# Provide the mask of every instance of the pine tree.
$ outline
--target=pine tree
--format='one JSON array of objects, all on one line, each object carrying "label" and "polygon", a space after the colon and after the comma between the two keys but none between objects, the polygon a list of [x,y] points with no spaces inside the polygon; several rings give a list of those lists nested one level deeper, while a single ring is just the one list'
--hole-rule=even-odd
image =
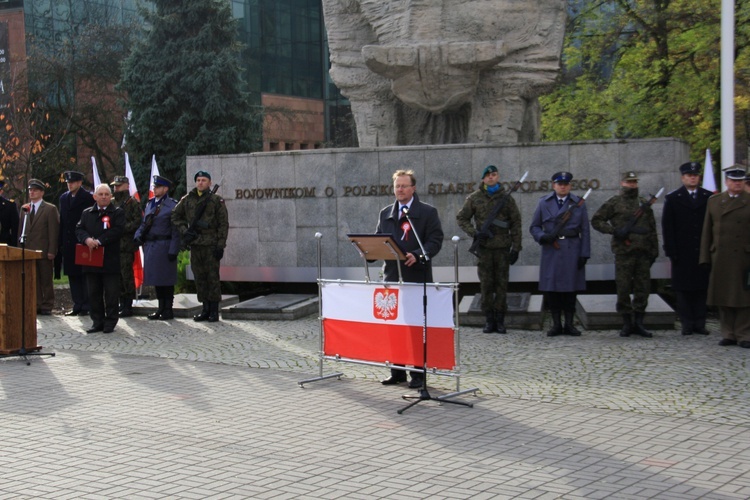
[{"label": "pine tree", "polygon": [[129,95],[126,106],[130,113],[128,130],[126,134],[126,147],[139,164],[148,166],[152,154],[156,155],[161,173],[174,181],[182,193],[186,185],[185,172],[185,156],[250,152],[258,147],[260,136],[259,111],[252,106],[241,75],[239,56],[240,45],[237,40],[236,23],[231,14],[230,3],[222,0],[151,0],[156,9],[141,11],[148,27],[146,36],[137,44],[124,64],[122,80],[118,86]]}]

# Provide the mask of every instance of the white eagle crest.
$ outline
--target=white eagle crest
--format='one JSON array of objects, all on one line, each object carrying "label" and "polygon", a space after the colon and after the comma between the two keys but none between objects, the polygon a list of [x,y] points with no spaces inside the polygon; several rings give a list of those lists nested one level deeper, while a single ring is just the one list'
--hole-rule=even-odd
[{"label": "white eagle crest", "polygon": [[379,314],[383,319],[387,319],[393,317],[393,311],[396,307],[398,301],[397,294],[386,291],[376,293],[374,300],[375,300],[375,306],[377,309]]}]

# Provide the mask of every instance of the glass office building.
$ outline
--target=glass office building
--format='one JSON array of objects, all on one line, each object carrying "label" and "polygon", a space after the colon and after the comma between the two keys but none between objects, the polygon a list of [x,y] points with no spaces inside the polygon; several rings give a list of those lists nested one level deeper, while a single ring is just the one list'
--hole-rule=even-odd
[{"label": "glass office building", "polygon": [[[276,112],[275,125],[264,127],[264,132],[277,137],[264,138],[265,149],[297,149],[336,143],[345,144],[352,136],[341,117],[348,114],[348,104],[328,77],[328,62],[321,0],[227,0],[238,23],[238,37],[243,46],[241,61],[246,71],[243,76],[256,103],[263,104],[270,113]],[[23,11],[25,34],[52,47],[65,39],[65,34],[76,24],[90,22],[125,23],[139,18],[137,0],[0,0],[0,18],[8,11]],[[140,2],[147,7],[153,5],[147,2]],[[271,148],[269,144],[277,144],[277,148]]]}]

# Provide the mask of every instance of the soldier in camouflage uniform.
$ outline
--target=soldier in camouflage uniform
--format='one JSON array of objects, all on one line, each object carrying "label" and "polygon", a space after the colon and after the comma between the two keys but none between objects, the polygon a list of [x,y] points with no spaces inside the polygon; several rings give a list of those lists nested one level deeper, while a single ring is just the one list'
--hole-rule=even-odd
[{"label": "soldier in camouflage uniform", "polygon": [[[646,337],[652,337],[651,333],[644,328],[643,322],[650,292],[650,269],[658,255],[658,239],[654,214],[647,200],[638,197],[638,175],[634,172],[626,172],[621,182],[622,193],[607,200],[596,212],[591,221],[592,227],[599,232],[612,235],[611,248],[615,256],[615,276],[617,292],[616,310],[623,316],[623,327],[619,335],[625,337],[633,333]],[[642,216],[637,219],[631,231],[626,228],[641,205],[646,207]]]},{"label": "soldier in camouflage uniform", "polygon": [[139,201],[130,195],[129,180],[126,176],[116,176],[111,184],[114,193],[113,198],[113,205],[122,209],[125,214],[125,224],[120,244],[120,266],[121,272],[119,305],[119,317],[129,317],[133,316],[132,304],[136,297],[134,272],[133,267],[135,253],[138,248],[132,239],[142,220],[142,211]]},{"label": "soldier in camouflage uniform", "polygon": [[[203,304],[202,312],[194,317],[193,320],[214,322],[219,320],[219,305],[221,298],[220,261],[223,257],[228,233],[228,213],[223,198],[211,192],[211,175],[205,171],[198,171],[193,178],[197,186],[181,199],[172,212],[172,224],[180,230],[183,244],[191,250],[191,264],[199,301]],[[201,204],[205,204],[205,210],[198,220],[193,220]]]},{"label": "soldier in camouflage uniform", "polygon": [[490,165],[485,168],[482,175],[482,184],[480,188],[469,195],[456,217],[459,227],[472,237],[478,237],[481,242],[479,249],[478,268],[482,298],[482,309],[487,319],[483,333],[506,333],[504,322],[507,306],[507,293],[509,274],[509,267],[517,261],[521,248],[521,216],[516,203],[511,196],[507,196],[507,201],[485,235],[480,229],[493,209],[506,194],[499,182],[499,175],[496,166]]}]

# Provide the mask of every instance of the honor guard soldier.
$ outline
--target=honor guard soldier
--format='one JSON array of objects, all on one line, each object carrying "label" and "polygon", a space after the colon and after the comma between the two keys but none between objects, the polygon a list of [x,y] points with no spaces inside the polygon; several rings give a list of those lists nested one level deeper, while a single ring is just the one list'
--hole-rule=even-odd
[{"label": "honor guard soldier", "polygon": [[[509,193],[505,192],[499,181],[499,174],[496,166],[490,165],[483,170],[481,187],[469,195],[456,217],[459,227],[470,236],[479,239],[478,258],[478,273],[480,284],[483,311],[486,317],[486,323],[482,332],[487,333],[497,332],[503,334],[507,332],[504,322],[507,309],[507,292],[509,276],[509,267],[517,261],[521,248],[521,215],[516,203]],[[485,232],[481,230],[492,213],[500,205],[500,209]]]},{"label": "honor guard soldier", "polygon": [[0,242],[10,246],[18,246],[18,231],[19,215],[17,207],[14,201],[9,200],[2,195],[5,188],[5,180],[0,178]]},{"label": "honor guard soldier", "polygon": [[138,248],[133,239],[136,231],[141,224],[143,215],[139,201],[135,197],[130,195],[130,184],[127,176],[116,176],[111,184],[114,193],[112,203],[123,210],[125,217],[125,223],[121,237],[120,254],[121,279],[120,283],[119,312],[119,317],[129,317],[133,316],[132,304],[136,297],[135,280],[133,266],[136,252]]},{"label": "honor guard soldier", "polygon": [[36,281],[37,313],[43,315],[50,315],[54,306],[54,261],[56,257],[59,240],[59,214],[57,209],[54,205],[43,200],[46,186],[41,180],[31,179],[28,184],[29,202],[23,206],[26,220],[26,249],[42,251],[42,258],[36,261]]},{"label": "honor guard soldier", "polygon": [[658,255],[658,239],[654,214],[649,200],[639,198],[638,177],[635,172],[627,172],[621,179],[621,193],[609,199],[597,210],[590,222],[594,229],[605,234],[611,234],[611,248],[615,256],[615,277],[617,292],[616,311],[622,315],[624,325],[619,336],[626,337],[633,333],[648,338],[652,337],[652,333],[646,330],[643,323],[650,292],[650,269]]},{"label": "honor guard soldier", "polygon": [[172,222],[180,231],[182,245],[190,250],[192,271],[194,275],[198,298],[202,305],[202,312],[193,317],[194,321],[205,321],[214,322],[219,320],[219,306],[221,299],[220,262],[223,257],[228,234],[228,214],[224,200],[211,189],[211,175],[206,171],[201,170],[194,175],[195,188],[182,198],[172,212]]},{"label": "honor guard soldier", "polygon": [[709,335],[706,325],[707,308],[706,304],[709,274],[706,268],[699,266],[701,236],[708,200],[714,193],[700,187],[701,175],[701,165],[696,162],[687,162],[679,167],[683,186],[666,195],[663,209],[662,226],[663,248],[671,263],[671,280],[676,300],[676,310],[680,318],[682,335],[690,335],[694,334]]},{"label": "honor guard soldier", "polygon": [[68,190],[60,195],[59,202],[60,225],[59,248],[58,255],[61,259],[62,270],[68,278],[73,307],[66,315],[70,316],[89,315],[89,300],[85,277],[81,266],[75,264],[75,249],[78,242],[76,236],[76,227],[84,210],[94,205],[93,195],[82,187],[84,176],[81,172],[73,171],[67,171],[63,174]]},{"label": "honor guard soldier", "polygon": [[701,239],[700,264],[710,270],[707,304],[718,307],[722,339],[718,345],[725,346],[739,345],[744,348],[750,348],[750,250],[750,193],[744,192],[745,169],[737,164],[724,170],[727,190],[711,197],[708,201]]},{"label": "honor guard soldier", "polygon": [[[585,264],[590,257],[590,235],[589,220],[584,199],[570,192],[573,174],[569,172],[557,172],[552,176],[553,192],[542,197],[539,201],[530,226],[530,233],[542,247],[540,271],[539,290],[544,292],[545,301],[552,315],[553,327],[547,332],[547,336],[568,335],[580,337],[581,333],[574,325],[577,292],[586,290]],[[564,311],[565,321],[563,328],[561,315]]]},{"label": "honor guard soldier", "polygon": [[173,309],[174,289],[177,279],[177,259],[180,248],[180,240],[179,231],[176,226],[172,224],[171,215],[178,202],[169,196],[169,191],[173,184],[170,180],[156,174],[153,178],[153,186],[154,197],[147,202],[145,215],[142,223],[135,234],[135,244],[143,246],[144,260],[144,286],[154,286],[158,302],[158,308],[156,312],[148,315],[149,320],[170,320],[174,318]]}]

